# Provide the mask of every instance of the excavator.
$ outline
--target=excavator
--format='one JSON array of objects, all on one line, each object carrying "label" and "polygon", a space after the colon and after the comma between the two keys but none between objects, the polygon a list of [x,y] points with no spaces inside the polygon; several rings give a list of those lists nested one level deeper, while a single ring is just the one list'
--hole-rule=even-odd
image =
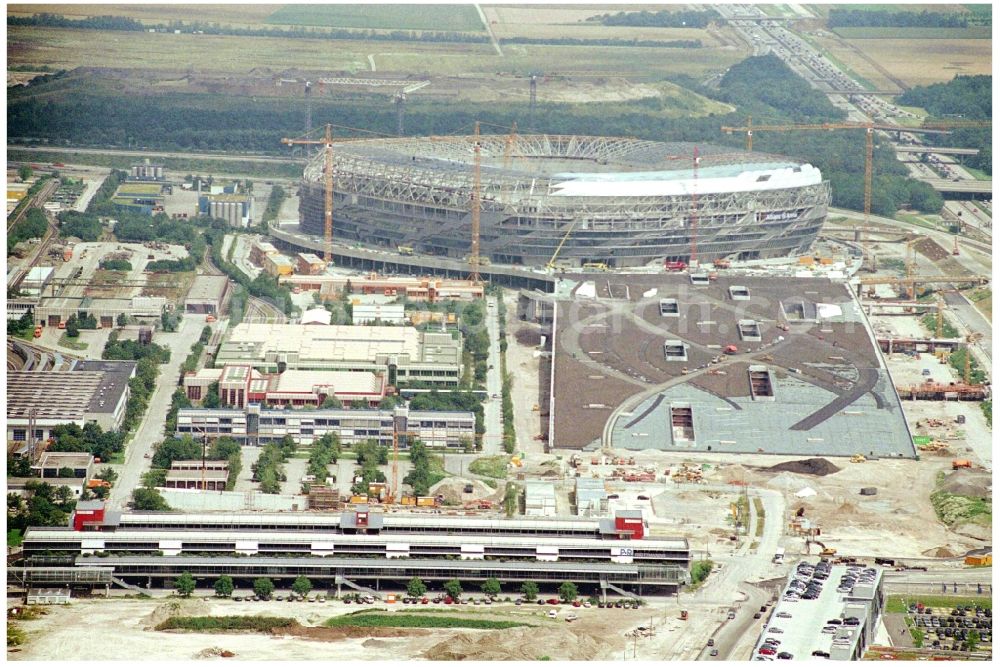
[{"label": "excavator", "polygon": [[806,537],[806,549],[807,555],[810,551],[810,544],[817,544],[821,549],[820,556],[835,556],[837,552],[837,549],[825,547],[825,544],[816,539],[811,537]]}]

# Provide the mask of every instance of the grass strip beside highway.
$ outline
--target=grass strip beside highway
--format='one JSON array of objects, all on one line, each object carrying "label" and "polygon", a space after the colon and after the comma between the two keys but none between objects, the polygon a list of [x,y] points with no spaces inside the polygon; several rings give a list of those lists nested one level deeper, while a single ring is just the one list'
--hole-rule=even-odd
[{"label": "grass strip beside highway", "polygon": [[327,627],[397,627],[420,628],[456,628],[479,629],[507,629],[517,627],[532,627],[531,624],[511,621],[496,621],[464,617],[414,615],[402,613],[364,613],[334,617],[323,623]]}]

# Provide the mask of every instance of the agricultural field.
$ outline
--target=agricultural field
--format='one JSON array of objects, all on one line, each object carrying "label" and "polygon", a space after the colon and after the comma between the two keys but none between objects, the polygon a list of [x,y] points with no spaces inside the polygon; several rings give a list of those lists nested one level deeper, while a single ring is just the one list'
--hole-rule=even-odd
[{"label": "agricultural field", "polygon": [[660,80],[671,73],[699,76],[725,69],[746,55],[733,48],[668,49],[640,47],[608,47],[533,45],[505,45],[505,58],[499,59],[489,44],[401,42],[369,42],[348,40],[253,38],[235,36],[94,31],[56,28],[11,26],[8,31],[8,60],[11,65],[26,67],[48,66],[59,70],[80,67],[107,67],[175,71],[190,67],[198,72],[245,73],[252,68],[247,59],[248,40],[252,40],[254,55],[252,67],[276,71],[298,68],[331,72],[362,73],[371,71],[370,55],[379,73],[449,76],[496,73],[498,69],[523,75],[531,71],[543,71],[550,76],[624,76],[639,80]]},{"label": "agricultural field", "polygon": [[[370,72],[367,54],[375,50],[394,51],[397,45],[391,42],[370,43],[338,40],[290,39],[208,35],[117,32],[30,27],[9,27],[8,32],[8,62],[15,65],[48,65],[54,68],[99,67],[139,68],[157,70],[177,70],[191,66],[199,71],[246,72],[255,67],[281,71],[288,68],[307,68],[327,71]],[[406,42],[400,49],[406,56],[431,65],[437,57],[460,59],[481,52],[484,57],[493,51],[485,44],[447,44]],[[252,44],[254,56],[252,63],[247,58],[248,44]]]},{"label": "agricultural field", "polygon": [[482,8],[495,36],[500,40],[521,37],[539,39],[558,39],[562,38],[585,39],[627,39],[668,41],[673,40],[700,40],[707,47],[723,44],[711,31],[698,29],[615,26],[605,26],[596,21],[587,21],[587,19],[604,13],[613,13],[627,9],[623,6],[583,8],[571,5],[562,6],[529,5],[513,6],[497,6]]},{"label": "agricultural field", "polygon": [[903,85],[910,87],[948,81],[957,75],[990,74],[992,66],[992,43],[990,39],[904,38],[897,37],[925,29],[858,28],[850,30],[867,31],[893,31],[896,38],[846,39],[824,30],[805,37],[874,88],[880,90],[899,89]]},{"label": "agricultural field", "polygon": [[288,5],[280,7],[269,16],[266,22],[272,24],[314,26],[341,28],[482,32],[484,27],[474,5],[428,5],[358,4],[354,5]]},{"label": "agricultural field", "polygon": [[991,39],[992,31],[990,27],[984,26],[971,26],[967,28],[933,28],[861,27],[840,27],[833,30],[839,36],[848,39],[881,39],[885,38],[912,39]]},{"label": "agricultural field", "polygon": [[911,86],[924,85],[949,81],[957,75],[992,75],[992,41],[987,39],[853,39],[846,41],[869,58],[875,61],[894,76]]},{"label": "agricultural field", "polygon": [[191,6],[164,4],[131,4],[125,5],[65,4],[51,5],[29,4],[7,5],[7,15],[12,16],[28,16],[40,13],[60,14],[69,18],[77,19],[86,17],[111,15],[128,17],[145,23],[154,24],[176,21],[193,22],[191,21],[213,22],[229,26],[260,26],[266,24],[267,20],[281,5],[240,4],[238,10],[232,5],[197,5],[195,9]]}]

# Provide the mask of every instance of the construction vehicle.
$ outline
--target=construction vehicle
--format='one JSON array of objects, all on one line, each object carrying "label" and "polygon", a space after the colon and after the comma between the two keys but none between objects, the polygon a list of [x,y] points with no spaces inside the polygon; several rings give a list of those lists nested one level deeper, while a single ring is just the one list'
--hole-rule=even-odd
[{"label": "construction vehicle", "polygon": [[727,269],[731,267],[731,262],[727,259],[716,259],[713,263],[713,267],[720,269]]},{"label": "construction vehicle", "polygon": [[581,264],[583,269],[590,269],[602,271],[607,271],[608,267],[606,263],[600,262],[589,262]]},{"label": "construction vehicle", "polygon": [[682,261],[665,261],[664,265],[665,271],[678,272],[685,271],[688,267],[687,263]]},{"label": "construction vehicle", "polygon": [[867,460],[865,456],[860,454],[856,454],[850,458],[850,462],[855,463],[863,463]]},{"label": "construction vehicle", "polygon": [[488,500],[479,500],[477,501],[469,501],[463,504],[464,509],[471,509],[490,510],[494,508],[493,503]]},{"label": "construction vehicle", "polygon": [[833,548],[823,548],[821,552],[820,551],[820,556],[834,556],[837,554],[837,550]]},{"label": "construction vehicle", "polygon": [[737,354],[738,350],[737,346],[733,345],[727,345],[724,349],[724,354],[730,355]]},{"label": "construction vehicle", "polygon": [[397,247],[399,254],[409,256],[413,255],[414,251],[413,247],[401,245]]},{"label": "construction vehicle", "polygon": [[964,459],[956,459],[952,461],[952,469],[955,470],[966,468],[970,469],[973,467],[971,461]]}]

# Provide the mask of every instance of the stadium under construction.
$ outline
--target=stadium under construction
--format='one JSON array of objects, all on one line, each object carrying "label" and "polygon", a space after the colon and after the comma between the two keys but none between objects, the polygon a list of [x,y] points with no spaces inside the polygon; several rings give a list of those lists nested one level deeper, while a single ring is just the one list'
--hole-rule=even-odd
[{"label": "stadium under construction", "polygon": [[[338,143],[334,153],[333,239],[396,250],[400,245],[421,254],[460,261],[470,255],[474,185],[479,182],[481,257],[503,265],[544,266],[558,256],[558,264],[572,268],[595,262],[614,268],[642,266],[658,260],[762,259],[804,253],[816,238],[830,204],[830,187],[816,167],[777,156],[743,152],[720,146],[654,142],[629,138],[539,135],[483,135],[478,138],[460,136],[365,140]],[[322,238],[324,231],[324,158],[321,152],[305,169],[300,196],[300,234]]]}]

